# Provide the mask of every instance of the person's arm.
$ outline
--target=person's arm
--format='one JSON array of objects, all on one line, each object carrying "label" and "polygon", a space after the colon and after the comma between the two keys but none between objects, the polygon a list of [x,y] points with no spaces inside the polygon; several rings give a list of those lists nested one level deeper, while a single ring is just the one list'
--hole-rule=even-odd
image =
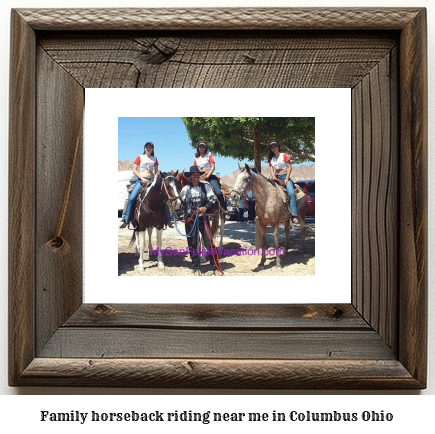
[{"label": "person's arm", "polygon": [[286,154],[284,158],[286,163],[287,169],[287,174],[284,182],[285,182],[286,185],[290,179],[290,177],[292,170],[291,161],[287,154]]},{"label": "person's arm", "polygon": [[275,170],[271,163],[269,162],[270,175],[272,179],[276,180],[277,179],[276,176]]},{"label": "person's arm", "polygon": [[143,179],[140,174],[139,169],[139,165],[136,163],[134,163],[133,166],[133,171],[134,175],[136,175],[139,180],[143,180]]},{"label": "person's arm", "polygon": [[157,157],[154,165],[153,168],[154,171],[153,172],[154,175],[158,173],[158,171],[159,163]]},{"label": "person's arm", "polygon": [[207,203],[204,208],[205,208],[206,211],[200,211],[203,212],[207,212],[211,211],[217,199],[217,198],[210,187],[206,184],[204,184],[206,190],[207,196]]},{"label": "person's arm", "polygon": [[205,179],[207,179],[212,175],[215,170],[215,163],[213,163],[215,162],[211,163],[211,169],[208,169],[204,175]]},{"label": "person's arm", "polygon": [[183,187],[183,188],[180,193],[180,199],[183,205],[184,205],[186,201],[187,191],[187,186]]},{"label": "person's arm", "polygon": [[214,158],[212,154],[210,154],[209,157],[209,162],[211,166],[211,168],[207,170],[205,174],[204,175],[205,179],[207,179],[212,175],[215,170],[215,162]]}]

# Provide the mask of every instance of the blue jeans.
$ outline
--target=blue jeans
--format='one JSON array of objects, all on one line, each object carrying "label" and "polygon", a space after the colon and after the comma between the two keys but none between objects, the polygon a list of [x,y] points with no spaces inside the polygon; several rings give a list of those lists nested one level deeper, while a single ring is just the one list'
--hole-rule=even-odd
[{"label": "blue jeans", "polygon": [[[288,195],[290,199],[290,210],[293,217],[297,217],[298,215],[296,199],[293,182],[289,180],[286,185],[286,190]],[[285,180],[285,179],[287,175],[285,174],[278,174],[277,177],[278,179]]]},{"label": "blue jeans", "polygon": [[226,202],[221,191],[219,183],[217,178],[212,175],[208,180],[208,181],[213,188],[215,194],[222,208],[225,210],[227,209],[226,204]]},{"label": "blue jeans", "polygon": [[128,200],[124,215],[122,220],[120,221],[123,221],[127,223],[131,221],[132,214],[133,214],[136,201],[139,191],[141,187],[141,184],[138,180],[133,186]]},{"label": "blue jeans", "polygon": [[212,178],[207,181],[211,184],[211,185],[213,188],[216,195],[217,196],[222,194],[220,188],[219,183],[216,179],[212,177]]}]

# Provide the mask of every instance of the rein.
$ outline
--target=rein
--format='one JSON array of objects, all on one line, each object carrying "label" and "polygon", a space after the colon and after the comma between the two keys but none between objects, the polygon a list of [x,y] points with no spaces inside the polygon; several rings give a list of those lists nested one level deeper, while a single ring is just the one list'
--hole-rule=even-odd
[{"label": "rein", "polygon": [[165,205],[163,202],[163,206],[160,210],[156,211],[152,210],[147,204],[145,204],[146,195],[142,197],[142,194],[139,194],[138,198],[139,204],[139,206],[137,210],[137,219],[139,223],[140,221],[140,215],[142,207],[144,207],[147,211],[151,213],[153,217],[153,223],[154,223],[153,227],[156,227],[155,222],[156,224],[156,216],[165,210]]},{"label": "rein", "polygon": [[250,175],[250,179],[251,180],[247,181],[246,185],[243,186],[241,191],[239,191],[233,188],[231,188],[231,191],[233,191],[237,194],[239,195],[239,201],[243,194],[246,190],[250,183],[252,184],[252,188],[253,188],[254,180],[253,182],[254,172],[251,171]]},{"label": "rein", "polygon": [[175,228],[178,234],[185,237],[193,237],[195,234],[197,227],[199,214],[198,212],[198,208],[189,218],[185,223],[188,223],[194,219],[195,220],[192,228],[189,234],[184,234],[179,231],[177,224],[177,220],[175,211],[173,211],[173,219]]},{"label": "rein", "polygon": [[170,175],[168,176],[166,176],[163,181],[162,184],[162,190],[163,188],[164,187],[168,201],[172,202],[178,200],[176,199],[180,199],[180,197],[177,193],[177,196],[171,197],[167,188],[167,186],[164,180],[168,178],[172,178],[176,179],[174,176]]},{"label": "rein", "polygon": [[203,220],[204,224],[205,232],[209,241],[211,249],[216,253],[212,255],[214,263],[217,269],[223,274],[223,273],[220,262],[219,254],[214,244],[214,241],[212,232],[209,226],[209,223],[207,218],[206,215],[203,215]]}]

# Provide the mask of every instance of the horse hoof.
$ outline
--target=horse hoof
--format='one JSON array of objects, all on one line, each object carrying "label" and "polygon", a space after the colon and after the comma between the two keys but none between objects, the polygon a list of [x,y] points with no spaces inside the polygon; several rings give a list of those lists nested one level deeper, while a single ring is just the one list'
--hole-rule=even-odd
[{"label": "horse hoof", "polygon": [[265,266],[264,265],[260,265],[258,266],[254,269],[251,271],[256,272],[263,271],[265,270]]},{"label": "horse hoof", "polygon": [[159,262],[158,264],[158,268],[160,269],[164,269],[165,267],[164,263],[163,262]]}]

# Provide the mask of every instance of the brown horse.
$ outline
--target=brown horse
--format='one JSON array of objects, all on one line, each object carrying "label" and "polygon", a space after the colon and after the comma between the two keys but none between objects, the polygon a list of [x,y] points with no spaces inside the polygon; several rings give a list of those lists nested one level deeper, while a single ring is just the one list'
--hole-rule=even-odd
[{"label": "brown horse", "polygon": [[[279,225],[282,221],[285,231],[285,250],[287,251],[289,247],[289,230],[292,224],[287,203],[283,202],[282,197],[277,186],[268,179],[247,165],[243,169],[239,167],[240,171],[238,175],[234,186],[231,193],[231,197],[232,205],[237,207],[241,197],[247,189],[249,185],[252,187],[256,203],[256,211],[258,226],[261,235],[262,243],[262,256],[258,268],[264,268],[266,258],[265,254],[266,244],[266,231],[268,224],[272,227],[274,234],[274,241],[276,252],[279,252]],[[305,253],[305,197],[303,194],[297,201],[298,214],[303,242],[303,248]],[[280,254],[276,254],[276,267],[281,268]]]},{"label": "brown horse", "polygon": [[162,234],[165,224],[166,207],[165,200],[167,201],[169,207],[175,211],[181,208],[181,201],[179,195],[179,182],[175,176],[160,172],[157,172],[151,185],[140,190],[138,196],[135,207],[133,223],[135,228],[132,239],[132,243],[136,239],[136,245],[139,256],[139,267],[143,270],[143,254],[145,246],[145,230],[148,229],[149,239],[149,251],[151,254],[151,236],[152,228],[156,228],[157,234],[158,268],[164,268],[162,257]]}]

